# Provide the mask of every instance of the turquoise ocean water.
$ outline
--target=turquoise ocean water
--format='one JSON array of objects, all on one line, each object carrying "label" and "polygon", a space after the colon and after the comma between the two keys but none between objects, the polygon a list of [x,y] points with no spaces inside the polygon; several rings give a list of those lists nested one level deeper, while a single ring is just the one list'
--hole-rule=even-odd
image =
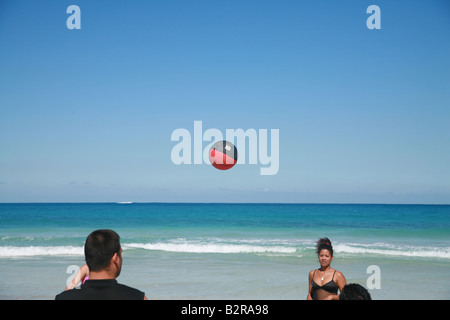
[{"label": "turquoise ocean water", "polygon": [[[346,276],[348,283],[359,283],[368,288],[374,299],[450,299],[450,205],[296,204],[179,204],[157,203],[84,203],[76,204],[0,204],[0,299],[51,299],[65,288],[66,282],[84,262],[83,245],[87,235],[95,229],[110,228],[119,233],[124,251],[124,265],[118,281],[145,291],[149,299],[306,299],[309,271],[319,266],[314,247],[316,239],[326,236],[331,239],[335,252],[332,266]],[[377,287],[370,288],[374,283],[371,266],[377,266]]]}]

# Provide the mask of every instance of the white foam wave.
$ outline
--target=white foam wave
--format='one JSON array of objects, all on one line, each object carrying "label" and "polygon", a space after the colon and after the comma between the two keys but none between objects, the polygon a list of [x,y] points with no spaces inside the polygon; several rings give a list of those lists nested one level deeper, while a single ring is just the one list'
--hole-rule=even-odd
[{"label": "white foam wave", "polygon": [[[225,242],[221,242],[217,240],[211,241],[194,241],[183,239],[172,239],[172,240],[149,243],[122,243],[123,250],[134,249],[141,249],[153,251],[179,252],[188,253],[209,253],[232,254],[247,253],[269,255],[280,255],[301,257],[304,253],[309,252],[313,253],[316,250],[310,245],[301,244],[293,242],[282,243],[278,241],[246,241],[240,240]],[[450,247],[397,246],[390,244],[382,244],[378,243],[372,244],[342,243],[337,243],[333,245],[335,254],[362,255],[371,255],[428,258],[437,258],[450,259]],[[0,257],[22,257],[45,256],[60,256],[69,255],[84,256],[84,251],[83,247],[71,246],[2,246],[0,249]]]},{"label": "white foam wave", "polygon": [[71,255],[84,255],[84,251],[83,247],[65,246],[33,246],[21,247],[9,246],[0,247],[0,257],[21,257],[44,256],[48,256]]},{"label": "white foam wave", "polygon": [[402,247],[398,247],[390,245],[386,245],[382,246],[378,245],[373,247],[367,245],[347,244],[335,244],[334,247],[334,252],[337,253],[362,254],[371,254],[389,256],[415,257],[432,258],[441,258],[450,259],[450,248],[420,247],[408,246]]},{"label": "white foam wave", "polygon": [[123,245],[124,248],[139,248],[149,250],[175,252],[198,253],[278,253],[291,254],[296,252],[296,248],[292,247],[276,246],[264,246],[241,244],[206,243],[168,243],[161,242],[157,243],[134,243]]}]

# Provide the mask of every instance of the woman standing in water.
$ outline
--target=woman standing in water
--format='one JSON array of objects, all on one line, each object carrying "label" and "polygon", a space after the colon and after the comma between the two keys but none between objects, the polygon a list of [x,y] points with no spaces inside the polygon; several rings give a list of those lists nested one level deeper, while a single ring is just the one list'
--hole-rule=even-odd
[{"label": "woman standing in water", "polygon": [[330,264],[333,259],[333,250],[331,242],[328,238],[320,238],[317,243],[316,246],[320,267],[319,269],[311,270],[309,274],[309,290],[307,298],[309,300],[339,300],[338,290],[342,292],[343,287],[346,285],[346,279],[342,273],[332,268]]}]

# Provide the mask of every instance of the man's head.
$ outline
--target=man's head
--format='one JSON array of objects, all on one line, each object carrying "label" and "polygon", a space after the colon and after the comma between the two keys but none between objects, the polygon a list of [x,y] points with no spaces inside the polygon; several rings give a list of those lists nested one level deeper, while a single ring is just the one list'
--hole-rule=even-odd
[{"label": "man's head", "polygon": [[85,260],[90,272],[96,272],[105,271],[111,273],[116,277],[120,274],[122,263],[122,251],[120,243],[120,238],[118,234],[112,230],[103,229],[101,230],[97,230],[91,233],[87,238],[85,244]]},{"label": "man's head", "polygon": [[351,283],[353,284],[349,284],[345,285],[339,297],[339,300],[371,300],[371,296],[367,289],[360,285],[355,283]]}]

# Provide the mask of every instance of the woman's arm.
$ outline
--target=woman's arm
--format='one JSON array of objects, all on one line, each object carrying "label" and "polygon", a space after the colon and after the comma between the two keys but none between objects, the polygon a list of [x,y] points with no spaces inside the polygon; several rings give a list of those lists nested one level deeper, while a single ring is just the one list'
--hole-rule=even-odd
[{"label": "woman's arm", "polygon": [[87,265],[86,264],[82,266],[76,274],[71,282],[66,288],[65,290],[70,290],[76,287],[85,277],[89,275],[89,269]]},{"label": "woman's arm", "polygon": [[[340,293],[342,293],[343,289],[346,284],[346,279],[344,275],[341,272],[337,271],[336,274],[336,283],[339,288]],[[333,300],[339,300],[339,295],[336,295],[336,298]]]}]

